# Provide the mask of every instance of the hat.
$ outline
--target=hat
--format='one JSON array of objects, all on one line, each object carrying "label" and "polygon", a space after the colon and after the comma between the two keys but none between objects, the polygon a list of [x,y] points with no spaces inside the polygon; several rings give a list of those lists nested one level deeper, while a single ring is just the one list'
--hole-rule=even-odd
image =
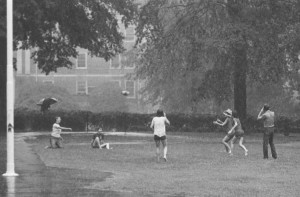
[{"label": "hat", "polygon": [[232,110],[230,109],[228,109],[222,113],[226,116],[232,116]]}]

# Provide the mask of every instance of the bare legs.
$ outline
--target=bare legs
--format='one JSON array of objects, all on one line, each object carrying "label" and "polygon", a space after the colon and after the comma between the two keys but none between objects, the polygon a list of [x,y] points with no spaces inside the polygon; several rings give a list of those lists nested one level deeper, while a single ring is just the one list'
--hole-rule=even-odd
[{"label": "bare legs", "polygon": [[[243,144],[244,139],[245,138],[241,137],[240,136],[239,145],[245,152],[245,156],[249,155],[248,154],[248,150],[247,149]],[[233,150],[234,144],[238,138],[237,138],[235,135],[231,141],[230,146],[231,150]]]},{"label": "bare legs", "polygon": [[163,147],[163,157],[166,162],[167,160],[167,141],[166,139],[164,140],[155,140],[156,146],[156,153],[157,161],[159,161],[160,157],[160,142],[162,143]]}]

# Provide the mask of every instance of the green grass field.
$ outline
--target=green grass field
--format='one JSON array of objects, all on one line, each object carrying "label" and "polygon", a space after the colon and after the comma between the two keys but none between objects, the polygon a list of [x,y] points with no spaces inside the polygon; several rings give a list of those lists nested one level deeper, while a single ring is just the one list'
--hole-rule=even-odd
[{"label": "green grass field", "polygon": [[94,180],[89,182],[84,188],[121,192],[130,196],[229,196],[233,197],[250,196],[282,196],[286,197],[299,196],[300,192],[300,159],[299,155],[300,149],[300,134],[291,134],[290,138],[279,134],[275,134],[275,144],[278,154],[278,159],[262,160],[262,134],[245,136],[245,144],[249,151],[249,155],[245,157],[242,149],[236,144],[232,156],[227,155],[223,146],[220,142],[223,137],[223,133],[168,133],[168,162],[157,162],[155,156],[155,146],[152,136],[139,137],[135,136],[106,136],[105,141],[111,143],[112,150],[90,149],[91,134],[63,134],[65,149],[43,149],[49,142],[48,136],[40,136],[36,139],[26,140],[33,144],[33,149],[47,166],[52,167],[113,173],[104,180]]}]

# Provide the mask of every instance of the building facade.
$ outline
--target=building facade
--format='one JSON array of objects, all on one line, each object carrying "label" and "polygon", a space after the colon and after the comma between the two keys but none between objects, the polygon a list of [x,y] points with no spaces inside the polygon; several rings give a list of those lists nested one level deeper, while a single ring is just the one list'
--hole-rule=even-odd
[{"label": "building facade", "polygon": [[32,50],[22,50],[16,51],[14,55],[17,61],[16,65],[17,67],[16,78],[21,78],[24,80],[29,80],[38,83],[47,83],[67,89],[71,94],[78,98],[79,105],[84,106],[89,105],[86,101],[85,96],[88,96],[91,91],[102,83],[107,82],[116,83],[122,90],[126,90],[130,93],[127,97],[130,112],[143,112],[139,102],[139,93],[140,85],[139,80],[129,79],[128,74],[133,73],[136,66],[135,63],[129,63],[127,53],[133,48],[136,39],[135,34],[135,28],[133,25],[126,28],[120,23],[120,30],[125,35],[124,46],[126,50],[124,53],[120,54],[108,61],[105,61],[104,58],[94,57],[90,56],[87,50],[79,48],[77,49],[78,53],[78,57],[75,59],[70,59],[73,63],[73,69],[63,68],[59,68],[56,73],[52,72],[48,75],[46,75],[39,70],[37,65],[31,57]]}]

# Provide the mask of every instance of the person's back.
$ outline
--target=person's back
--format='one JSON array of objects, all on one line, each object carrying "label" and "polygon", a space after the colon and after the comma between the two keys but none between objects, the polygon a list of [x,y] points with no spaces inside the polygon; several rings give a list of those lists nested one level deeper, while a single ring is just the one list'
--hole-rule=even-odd
[{"label": "person's back", "polygon": [[154,134],[158,136],[162,136],[166,134],[165,124],[166,120],[166,118],[164,117],[155,117],[153,118]]},{"label": "person's back", "polygon": [[263,114],[264,122],[264,127],[274,127],[275,115],[276,114],[272,111],[269,110],[267,111]]},{"label": "person's back", "polygon": [[235,118],[236,123],[237,121],[237,127],[236,125],[235,131],[239,132],[243,131],[241,123],[239,119],[240,118]]}]

